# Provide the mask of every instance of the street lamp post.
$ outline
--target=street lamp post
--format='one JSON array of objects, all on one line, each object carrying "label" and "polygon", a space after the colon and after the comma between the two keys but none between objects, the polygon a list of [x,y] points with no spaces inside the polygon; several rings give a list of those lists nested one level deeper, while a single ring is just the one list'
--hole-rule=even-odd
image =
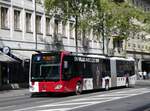
[{"label": "street lamp post", "polygon": [[102,15],[102,30],[101,28],[102,32],[102,38],[103,48],[102,46],[103,50],[103,54],[105,54],[105,40],[104,36],[105,38],[104,27],[104,22],[103,13]]},{"label": "street lamp post", "polygon": [[104,22],[105,18],[104,17],[104,13],[102,9],[101,2],[101,0],[99,1],[100,3],[100,12],[101,10],[100,15],[100,20],[101,18],[100,23],[101,21],[100,25],[101,24],[100,28],[102,35],[102,46],[103,56],[105,53],[105,35],[104,26]]},{"label": "street lamp post", "polygon": [[78,36],[77,38],[78,34],[78,29],[77,31],[78,27],[78,16],[76,14],[75,21],[75,37],[76,49],[76,53],[78,53]]}]

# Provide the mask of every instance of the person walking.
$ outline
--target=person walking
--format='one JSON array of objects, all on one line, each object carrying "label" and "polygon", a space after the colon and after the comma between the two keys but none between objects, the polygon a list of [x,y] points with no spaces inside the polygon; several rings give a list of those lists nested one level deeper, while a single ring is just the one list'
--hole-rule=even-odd
[{"label": "person walking", "polygon": [[143,78],[143,76],[142,71],[139,71],[139,79],[142,80]]},{"label": "person walking", "polygon": [[147,80],[147,73],[144,69],[143,76],[144,81],[146,78]]}]

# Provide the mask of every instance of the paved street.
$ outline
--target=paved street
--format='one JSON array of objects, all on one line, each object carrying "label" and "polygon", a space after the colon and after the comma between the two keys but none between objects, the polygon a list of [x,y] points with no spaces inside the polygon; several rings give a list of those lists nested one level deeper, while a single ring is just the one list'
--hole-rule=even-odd
[{"label": "paved street", "polygon": [[148,87],[138,87],[134,88],[124,88],[111,90],[107,92],[108,91],[102,91],[86,93],[78,96],[72,94],[68,95],[60,96],[50,96],[52,95],[46,96],[42,96],[38,97],[30,98],[30,94],[27,89],[22,90],[4,91],[0,92],[0,111],[50,111],[69,111],[67,110],[76,111],[139,111],[149,111],[150,105],[150,88]]}]

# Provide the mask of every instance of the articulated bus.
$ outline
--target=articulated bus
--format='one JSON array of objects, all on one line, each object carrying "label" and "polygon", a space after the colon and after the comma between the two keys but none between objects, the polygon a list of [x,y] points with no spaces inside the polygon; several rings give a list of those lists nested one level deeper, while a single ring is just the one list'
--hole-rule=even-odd
[{"label": "articulated bus", "polygon": [[32,94],[35,93],[48,92],[57,93],[61,93],[74,92],[78,94],[82,93],[82,91],[98,89],[103,88],[107,90],[110,88],[115,87],[124,86],[128,87],[135,84],[136,78],[134,67],[134,59],[128,59],[116,57],[107,57],[99,55],[90,55],[74,54],[70,52],[62,51],[58,52],[42,53],[32,55],[31,63],[30,68],[30,91]]}]

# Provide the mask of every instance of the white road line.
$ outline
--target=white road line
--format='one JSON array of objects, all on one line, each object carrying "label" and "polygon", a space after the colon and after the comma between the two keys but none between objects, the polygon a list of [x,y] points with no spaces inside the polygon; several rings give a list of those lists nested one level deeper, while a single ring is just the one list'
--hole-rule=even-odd
[{"label": "white road line", "polygon": [[10,108],[16,107],[16,105],[13,105],[5,107],[0,107],[0,110],[2,110]]},{"label": "white road line", "polygon": [[[50,108],[47,110],[48,109],[44,110],[40,110],[40,111],[63,111],[63,110],[61,110],[57,107],[65,106],[67,107],[70,106],[73,108],[65,108],[64,107],[64,111],[65,111],[66,111],[79,108],[93,105],[106,102],[116,100],[123,98],[127,98],[129,97],[138,95],[150,92],[150,89],[142,88],[138,88],[140,89],[134,89],[126,91],[112,92],[105,94],[100,95],[96,95],[89,97],[85,97],[77,99],[69,100],[61,102],[53,103],[39,106],[31,107],[15,110],[16,111],[24,111],[28,110],[37,109],[38,111],[38,108]],[[49,109],[52,107],[56,107],[56,108]],[[74,106],[74,108],[73,105],[77,105],[79,106]]]},{"label": "white road line", "polygon": [[95,97],[90,98],[92,97],[88,98],[80,99],[71,100],[71,102],[86,101],[89,100],[93,101],[91,100],[99,100],[110,99],[114,97],[106,97],[108,98],[103,97],[99,98],[101,97],[97,98]]},{"label": "white road line", "polygon": [[71,108],[63,108],[59,109],[53,109],[41,110],[35,110],[38,111],[64,111],[71,110]]},{"label": "white road line", "polygon": [[61,106],[66,106],[73,105],[86,104],[98,103],[98,101],[94,102],[96,101],[91,101],[89,102],[82,102],[78,103],[80,102],[76,103],[68,103],[64,102],[66,103],[53,104],[49,104],[41,106],[38,107],[40,108],[45,107],[49,107],[58,106],[56,107]]}]

